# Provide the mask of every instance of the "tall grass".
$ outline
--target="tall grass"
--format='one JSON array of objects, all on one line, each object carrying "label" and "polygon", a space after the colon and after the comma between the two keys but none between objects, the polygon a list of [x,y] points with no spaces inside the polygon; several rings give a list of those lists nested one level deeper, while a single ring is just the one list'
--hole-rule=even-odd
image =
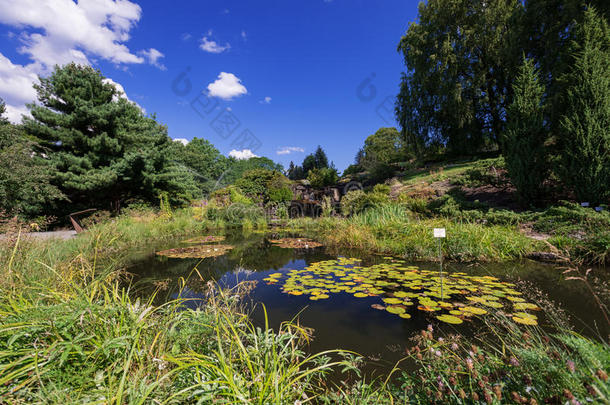
[{"label": "tall grass", "polygon": [[523,235],[514,226],[484,225],[468,221],[452,220],[447,218],[419,219],[403,206],[398,204],[386,204],[371,208],[348,218],[325,218],[317,220],[297,219],[292,221],[292,226],[301,226],[326,243],[340,247],[358,248],[385,254],[392,254],[418,260],[432,260],[438,257],[437,241],[431,236],[433,228],[443,227],[447,229],[447,237],[443,242],[442,248],[444,256],[450,260],[463,261],[506,261],[523,257],[535,250],[545,248],[542,244]]},{"label": "tall grass", "polygon": [[257,329],[244,313],[240,300],[248,291],[249,285],[243,284],[225,292],[209,283],[206,304],[195,310],[187,309],[183,300],[175,300],[160,306],[152,306],[153,296],[146,301],[134,300],[128,288],[121,287],[119,271],[100,272],[93,261],[82,256],[75,260],[46,268],[50,275],[43,283],[12,279],[13,285],[2,284],[0,292],[0,402],[5,403],[162,403],[289,403],[315,397],[326,373],[335,366],[348,364],[340,358],[332,362],[329,355],[341,352],[331,351],[307,356],[302,348],[309,338],[309,331],[293,322],[284,322],[277,333],[267,326]]}]

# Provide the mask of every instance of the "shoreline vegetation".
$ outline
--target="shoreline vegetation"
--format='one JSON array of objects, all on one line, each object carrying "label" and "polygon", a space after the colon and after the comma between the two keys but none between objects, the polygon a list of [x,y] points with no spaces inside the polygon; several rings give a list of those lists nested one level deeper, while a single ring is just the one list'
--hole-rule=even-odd
[{"label": "shoreline vegetation", "polygon": [[[374,404],[415,402],[462,403],[526,403],[592,401],[607,403],[610,399],[610,351],[606,343],[593,341],[571,332],[565,316],[549,302],[534,300],[548,314],[553,329],[518,325],[502,315],[486,321],[479,339],[471,341],[459,336],[439,334],[431,326],[416,337],[404,361],[415,364],[415,371],[404,372],[399,364],[388,378],[369,380],[358,370],[364,360],[355,354],[339,350],[322,353],[306,354],[310,331],[294,321],[284,322],[279,330],[253,327],[241,303],[252,285],[241,284],[231,291],[222,291],[212,284],[208,284],[208,303],[195,311],[183,307],[184,301],[175,300],[156,307],[149,301],[134,300],[124,282],[122,251],[155,240],[208,231],[222,223],[201,221],[197,207],[174,211],[135,211],[97,225],[74,239],[65,241],[42,241],[23,239],[16,235],[0,243],[0,267],[3,271],[0,283],[0,397],[4,403],[149,403],[217,402],[222,403],[333,403]],[[355,226],[344,219],[344,225],[336,225],[337,219],[321,219],[319,226]],[[335,385],[325,383],[329,373],[340,373],[342,383]],[[501,337],[502,347],[493,337]]]}]

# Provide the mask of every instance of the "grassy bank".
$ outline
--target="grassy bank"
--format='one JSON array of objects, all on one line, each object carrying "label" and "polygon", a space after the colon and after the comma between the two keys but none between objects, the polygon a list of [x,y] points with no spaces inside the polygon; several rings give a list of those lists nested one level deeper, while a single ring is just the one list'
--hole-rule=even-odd
[{"label": "grassy bank", "polygon": [[513,226],[486,226],[466,221],[457,221],[446,218],[422,219],[413,218],[405,208],[395,205],[384,205],[347,218],[332,217],[317,220],[299,219],[291,221],[292,226],[301,227],[328,245],[349,248],[358,248],[373,252],[404,257],[416,260],[433,260],[438,257],[438,245],[432,234],[433,228],[445,227],[449,237],[443,241],[442,250],[445,258],[457,261],[501,261],[512,260],[523,257],[532,252],[545,249],[544,244],[526,237]]},{"label": "grassy bank", "polygon": [[[433,398],[439,403],[477,403],[490,396],[488,403],[558,400],[571,397],[583,402],[589,399],[607,404],[610,397],[607,376],[610,360],[608,346],[571,334],[567,325],[557,326],[557,335],[549,335],[537,327],[518,326],[508,319],[499,319],[494,329],[504,345],[482,333],[476,342],[453,336],[432,335],[432,330],[424,331],[411,345],[408,360],[419,366],[414,372],[404,373],[398,367],[393,374],[399,378],[391,384],[386,377],[368,383],[357,369],[362,359],[350,353],[338,351],[310,354],[305,351],[312,332],[297,323],[284,322],[279,330],[253,327],[240,302],[253,285],[244,283],[230,291],[221,291],[210,283],[207,294],[208,302],[197,310],[187,309],[179,299],[159,306],[133,299],[123,280],[121,253],[126,248],[160,238],[170,238],[208,228],[190,210],[170,215],[134,215],[99,225],[74,240],[64,241],[2,240],[0,247],[0,403],[101,403],[130,404],[153,403],[233,403],[251,404],[340,403],[357,404],[428,403]],[[353,226],[382,226],[370,218],[357,217],[343,223]],[[326,379],[331,371],[342,376],[343,383],[329,384]],[[406,222],[384,223],[392,231],[400,229]],[[341,226],[326,218],[316,226]],[[525,334],[531,338],[518,339]]]}]

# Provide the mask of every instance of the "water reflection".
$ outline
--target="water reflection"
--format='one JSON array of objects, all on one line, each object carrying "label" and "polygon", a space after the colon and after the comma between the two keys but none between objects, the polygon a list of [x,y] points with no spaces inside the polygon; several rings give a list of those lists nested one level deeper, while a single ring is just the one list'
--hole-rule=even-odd
[{"label": "water reflection", "polygon": [[[161,289],[156,298],[157,303],[178,297],[180,285],[186,284],[179,297],[189,299],[188,306],[194,308],[205,300],[206,284],[211,281],[230,288],[241,281],[257,281],[258,285],[250,297],[253,302],[264,303],[272,326],[277,327],[281,322],[298,316],[300,323],[316,330],[309,350],[316,351],[339,348],[353,350],[384,366],[391,365],[402,357],[411,337],[432,322],[437,329],[471,335],[478,333],[481,322],[467,322],[462,325],[441,324],[428,314],[411,310],[412,319],[402,319],[385,311],[372,310],[371,304],[379,303],[379,297],[357,298],[345,293],[332,294],[329,299],[312,302],[305,296],[292,296],[282,293],[279,285],[268,285],[262,280],[272,273],[303,269],[317,262],[334,259],[339,255],[361,259],[366,266],[382,263],[385,259],[359,251],[333,251],[322,248],[310,249],[286,249],[271,245],[267,240],[277,238],[277,235],[252,234],[248,235],[232,234],[223,243],[235,246],[226,256],[204,259],[172,259],[154,255],[154,251],[182,246],[180,242],[158,246],[152,246],[145,252],[133,253],[138,259],[130,271],[136,275],[134,279],[138,294],[144,297],[150,296],[157,288]],[[462,272],[472,275],[490,275],[509,282],[523,281],[555,302],[569,314],[577,332],[590,336],[599,336],[596,330],[601,314],[595,302],[582,283],[562,280],[561,270],[552,266],[525,261],[506,264],[485,264],[469,265],[450,263],[445,266],[447,273]],[[252,317],[255,323],[263,324],[261,307],[253,311]],[[430,270],[438,269],[435,263],[416,263],[419,268]],[[610,331],[606,326],[598,332],[606,337]]]}]

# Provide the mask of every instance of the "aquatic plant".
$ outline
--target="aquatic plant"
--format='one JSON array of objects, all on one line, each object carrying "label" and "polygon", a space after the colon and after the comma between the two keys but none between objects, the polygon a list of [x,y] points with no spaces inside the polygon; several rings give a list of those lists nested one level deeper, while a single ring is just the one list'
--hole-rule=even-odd
[{"label": "aquatic plant", "polygon": [[204,244],[221,242],[225,240],[226,238],[225,236],[211,235],[207,235],[209,236],[197,237],[188,239],[184,241],[183,242],[183,243],[192,244]]},{"label": "aquatic plant", "polygon": [[199,259],[221,256],[225,254],[234,247],[230,245],[219,245],[202,245],[191,247],[170,249],[162,251],[156,253],[157,255],[172,258],[201,258]]},{"label": "aquatic plant", "polygon": [[313,240],[305,238],[283,238],[281,239],[275,239],[269,240],[269,242],[279,247],[284,248],[294,248],[299,249],[304,248],[306,249],[319,247],[323,246],[322,244]]},{"label": "aquatic plant", "polygon": [[459,324],[473,316],[485,315],[492,309],[500,309],[506,312],[514,310],[513,321],[528,325],[537,325],[537,316],[524,311],[537,311],[541,309],[536,305],[525,301],[512,283],[504,282],[493,276],[475,276],[460,272],[447,274],[441,279],[438,272],[407,265],[403,260],[387,258],[388,262],[365,267],[359,259],[341,257],[337,259],[313,263],[304,269],[272,274],[264,280],[269,284],[281,284],[282,292],[292,295],[306,295],[311,300],[328,299],[330,294],[346,293],[358,298],[379,297],[389,313],[400,315],[405,314],[410,306],[422,311],[437,314],[436,319],[442,322],[453,324]]}]

